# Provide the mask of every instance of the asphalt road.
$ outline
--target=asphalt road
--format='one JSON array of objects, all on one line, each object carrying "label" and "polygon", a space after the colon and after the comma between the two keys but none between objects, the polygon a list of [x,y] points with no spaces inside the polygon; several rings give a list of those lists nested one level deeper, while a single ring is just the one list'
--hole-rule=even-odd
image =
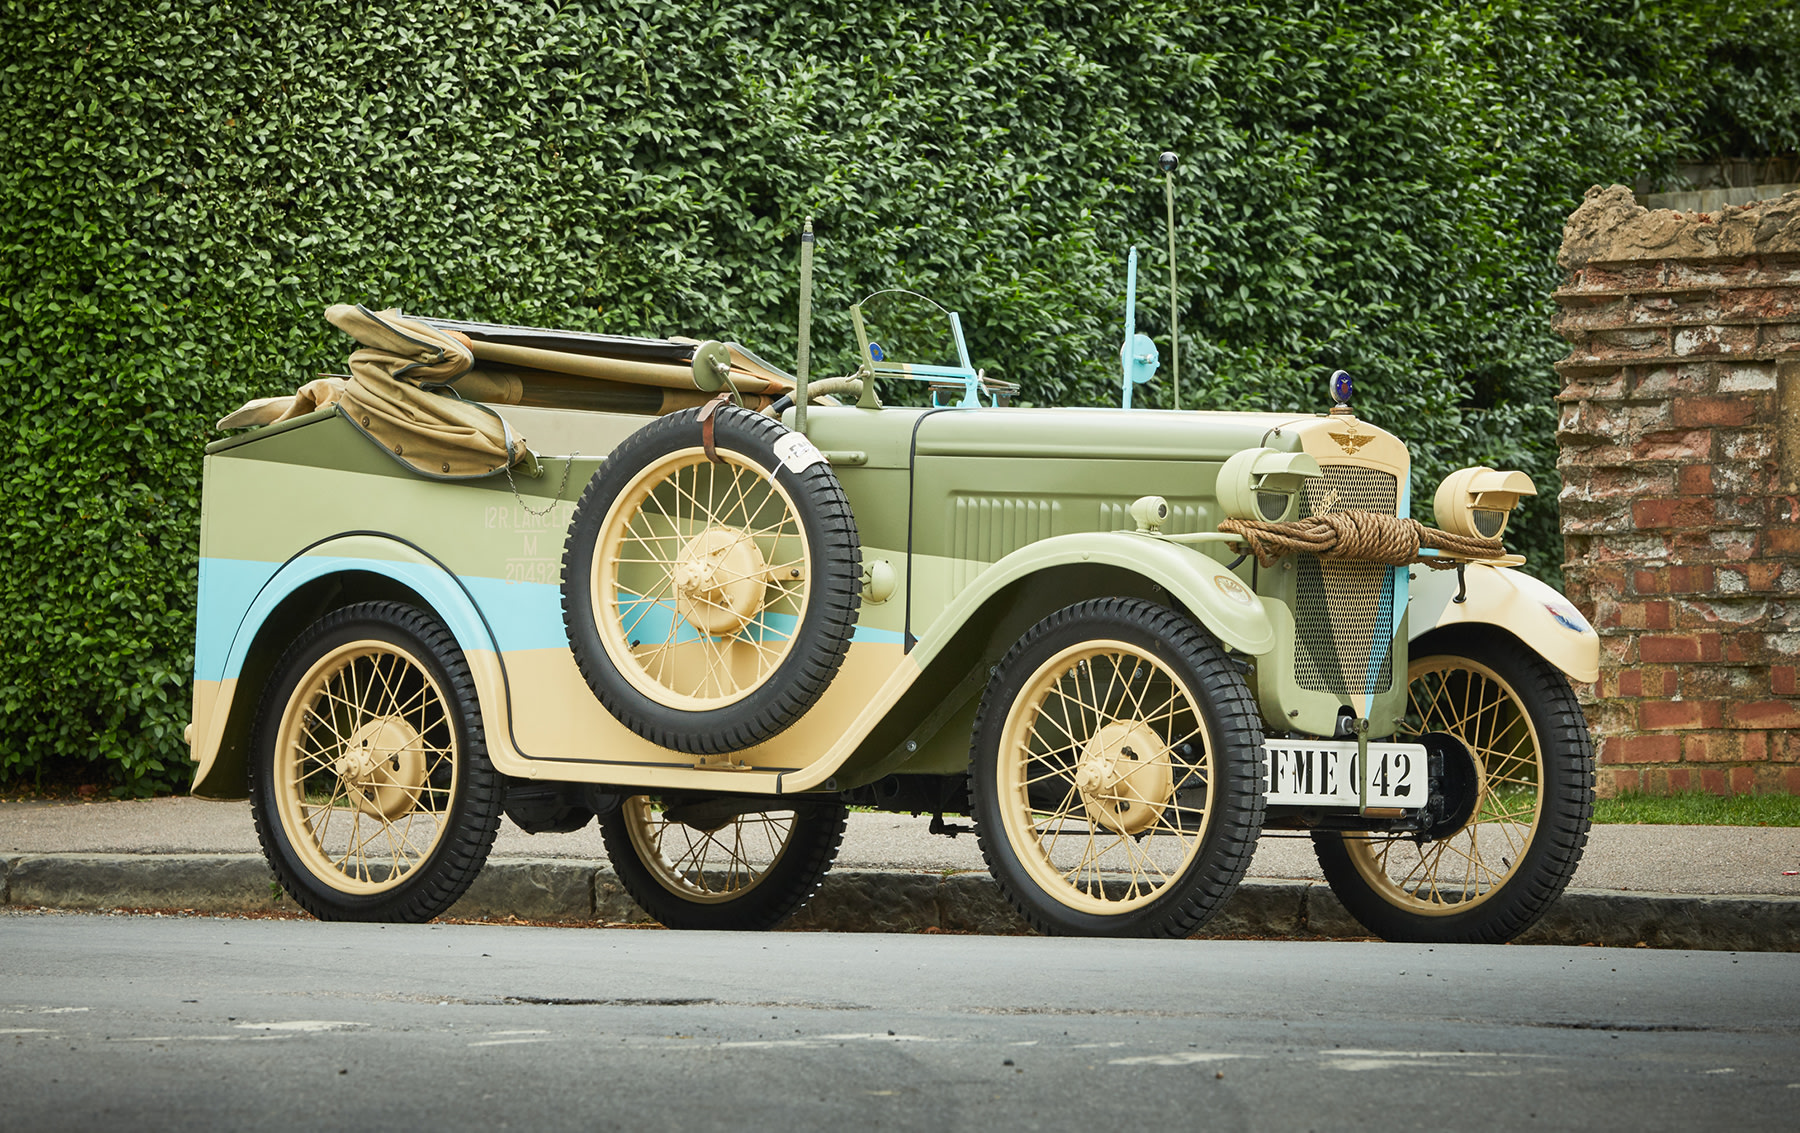
[{"label": "asphalt road", "polygon": [[464,925],[396,926],[62,914],[1,914],[0,919],[0,1127],[7,1130],[296,1128],[769,1129],[1250,1129],[1791,1128],[1800,1097],[1800,955],[1318,943],[1108,941],[931,935],[717,934]]}]

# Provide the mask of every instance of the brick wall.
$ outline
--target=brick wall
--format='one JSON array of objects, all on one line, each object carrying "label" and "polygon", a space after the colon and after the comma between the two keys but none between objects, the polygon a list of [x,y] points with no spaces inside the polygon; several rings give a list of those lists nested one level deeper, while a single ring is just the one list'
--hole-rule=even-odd
[{"label": "brick wall", "polygon": [[1557,330],[1568,340],[1559,428],[1567,591],[1593,622],[1602,638],[1601,680],[1582,694],[1599,743],[1601,791],[1800,792],[1800,377],[1800,192],[1709,215],[1640,208],[1626,188],[1592,189],[1565,229],[1560,262],[1569,275],[1557,298]]}]

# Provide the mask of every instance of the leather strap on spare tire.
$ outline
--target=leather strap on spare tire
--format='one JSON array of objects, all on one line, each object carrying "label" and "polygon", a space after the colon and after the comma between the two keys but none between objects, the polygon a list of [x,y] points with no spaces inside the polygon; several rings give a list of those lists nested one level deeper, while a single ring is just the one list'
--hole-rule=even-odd
[{"label": "leather strap on spare tire", "polygon": [[847,651],[860,604],[861,549],[851,510],[835,473],[814,445],[773,420],[734,406],[710,406],[660,417],[622,442],[596,470],[577,505],[564,548],[562,598],[565,627],[579,669],[601,703],[632,731],[660,745],[697,755],[744,749],[775,736],[804,714],[828,688]]}]

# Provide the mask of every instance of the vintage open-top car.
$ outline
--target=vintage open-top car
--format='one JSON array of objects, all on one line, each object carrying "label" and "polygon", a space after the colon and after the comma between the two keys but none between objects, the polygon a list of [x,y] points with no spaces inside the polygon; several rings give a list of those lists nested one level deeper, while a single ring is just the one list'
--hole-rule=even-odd
[{"label": "vintage open-top car", "polygon": [[856,308],[857,374],[808,383],[804,348],[794,376],[729,343],[623,338],[421,318],[340,305],[327,316],[360,343],[346,375],[248,406],[223,424],[257,426],[207,446],[191,747],[199,796],[252,798],[258,833],[282,886],[320,918],[422,921],[447,910],[480,870],[503,814],[531,833],[574,830],[597,817],[619,878],[648,912],[671,927],[762,928],[807,900],[834,859],[850,806],[972,818],[986,861],[1009,899],[1039,931],[1104,935],[1189,935],[1232,895],[1264,830],[1310,833],[1330,886],[1370,931],[1393,940],[1507,941],[1529,926],[1566,886],[1584,846],[1592,799],[1592,744],[1569,682],[1595,679],[1598,637],[1562,595],[1519,571],[1497,541],[1530,480],[1483,467],[1452,474],[1436,492],[1436,529],[1412,523],[1407,446],[1353,413],[1344,376],[1319,414],[1007,407],[1008,389],[971,367],[956,318],[904,293],[884,293]]}]

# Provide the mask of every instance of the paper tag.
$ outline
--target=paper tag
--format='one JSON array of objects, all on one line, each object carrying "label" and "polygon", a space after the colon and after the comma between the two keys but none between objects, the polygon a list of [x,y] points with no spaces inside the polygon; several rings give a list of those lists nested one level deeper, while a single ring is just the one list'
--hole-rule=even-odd
[{"label": "paper tag", "polygon": [[805,436],[797,432],[788,432],[776,440],[772,446],[774,453],[785,467],[794,473],[798,473],[815,464],[827,462],[824,454]]}]

